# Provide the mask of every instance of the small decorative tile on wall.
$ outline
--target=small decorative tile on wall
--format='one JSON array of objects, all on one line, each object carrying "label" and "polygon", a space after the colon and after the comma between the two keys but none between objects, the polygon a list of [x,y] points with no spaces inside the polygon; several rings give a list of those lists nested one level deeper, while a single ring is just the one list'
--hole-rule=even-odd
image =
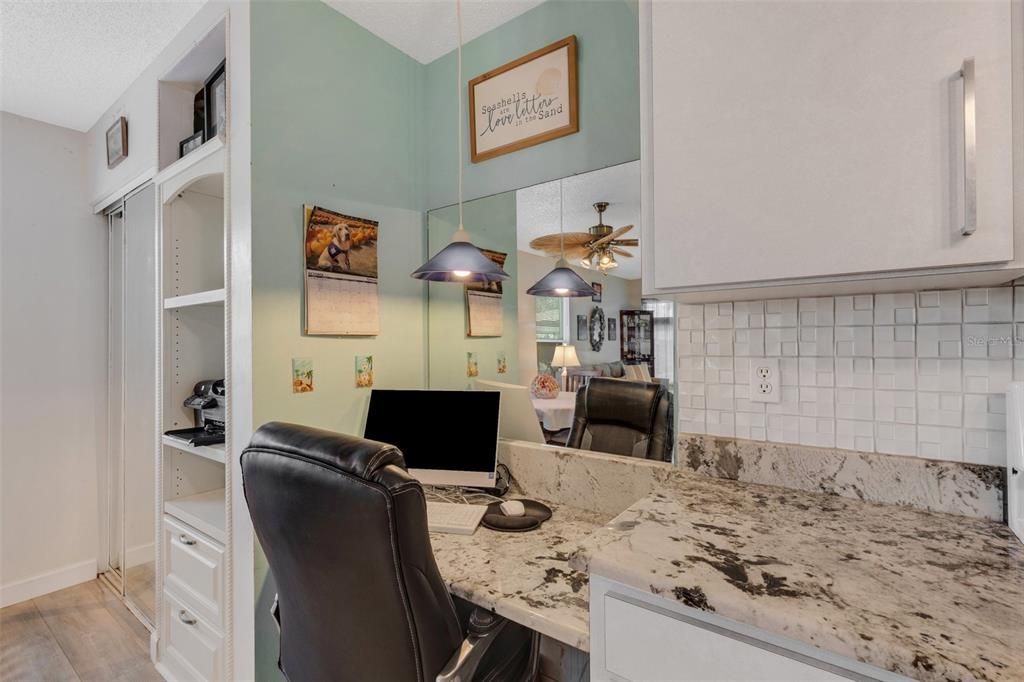
[{"label": "small decorative tile on wall", "polygon": [[[958,290],[679,305],[679,431],[983,464],[1005,465],[1005,391],[1011,379],[1024,380],[1024,286]],[[750,401],[749,377],[752,358],[779,358],[781,402],[768,404]]]}]

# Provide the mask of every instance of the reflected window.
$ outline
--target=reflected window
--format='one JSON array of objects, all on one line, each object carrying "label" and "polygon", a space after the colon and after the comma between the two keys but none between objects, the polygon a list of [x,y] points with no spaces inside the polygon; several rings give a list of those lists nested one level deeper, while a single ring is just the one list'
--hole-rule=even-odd
[{"label": "reflected window", "polygon": [[560,297],[535,297],[536,341],[541,342],[570,342],[568,331],[569,305],[569,299]]},{"label": "reflected window", "polygon": [[674,347],[674,302],[644,299],[642,303],[642,309],[654,312],[654,328],[653,333],[655,376],[659,378],[667,379],[670,383],[674,383],[674,364],[672,360],[675,356]]}]

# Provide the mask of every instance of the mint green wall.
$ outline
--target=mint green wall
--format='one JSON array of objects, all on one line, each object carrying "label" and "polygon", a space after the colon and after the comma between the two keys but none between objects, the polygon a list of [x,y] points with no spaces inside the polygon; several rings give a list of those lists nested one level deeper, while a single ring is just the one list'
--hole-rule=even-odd
[{"label": "mint green wall", "polygon": [[[579,132],[476,164],[471,163],[467,144],[463,159],[466,198],[482,197],[640,158],[639,55],[639,32],[636,0],[550,0],[463,46],[463,70],[465,81],[574,33],[578,40]],[[453,51],[426,66],[425,109],[429,132],[426,141],[426,200],[428,208],[450,205],[456,200],[456,104],[453,93],[457,62]],[[466,99],[464,91],[464,125],[468,126]]]},{"label": "mint green wall", "polygon": [[[256,426],[270,420],[292,421],[349,433],[360,433],[368,390],[354,388],[354,356],[372,354],[378,387],[423,386],[425,379],[425,286],[408,275],[422,262],[425,244],[420,182],[422,162],[419,125],[424,67],[319,1],[253,3],[252,26],[253,411]],[[303,336],[303,259],[302,204],[318,204],[339,212],[379,220],[380,334],[374,338]],[[257,595],[256,618],[256,669],[259,680],[277,680],[277,633],[268,611],[275,589],[262,552],[257,549],[255,560]],[[291,394],[291,357],[310,357],[314,361],[314,393]]]},{"label": "mint green wall", "polygon": [[[360,431],[368,392],[354,388],[354,355],[373,354],[378,387],[424,386],[427,367],[425,285],[407,277],[425,258],[426,209],[454,203],[456,187],[454,55],[447,55],[427,66],[422,65],[317,0],[277,2],[254,1],[251,16],[252,67],[253,371],[254,424],[281,419],[347,432]],[[580,133],[478,164],[465,163],[466,197],[482,197],[639,158],[638,29],[635,0],[551,0],[466,45],[464,66],[467,79],[572,33],[579,38]],[[302,203],[315,203],[337,211],[380,221],[381,335],[369,339],[302,336]],[[277,668],[277,632],[268,612],[275,588],[260,549],[255,555],[257,679],[282,680]],[[308,395],[290,393],[290,358],[312,357],[316,390]],[[515,286],[506,289],[506,332],[510,382],[516,378]],[[490,352],[478,352],[482,376],[489,377],[496,359]],[[499,224],[466,221],[471,234],[484,233]],[[508,238],[510,259],[515,260],[513,202]],[[462,288],[454,285],[440,296],[462,296]],[[458,361],[464,377],[465,350]]]},{"label": "mint green wall", "polygon": [[[473,381],[466,374],[466,353],[474,351],[478,356],[479,378],[515,383],[518,379],[517,266],[515,191],[501,194],[464,203],[464,223],[473,243],[480,247],[508,253],[504,268],[511,276],[503,282],[503,333],[501,337],[467,337],[467,313],[463,286],[446,283],[429,284],[428,332],[429,380],[431,388],[464,389]],[[457,205],[431,211],[428,215],[428,248],[432,255],[448,243],[458,224]],[[498,351],[504,351],[509,371],[501,376],[496,373]]]}]

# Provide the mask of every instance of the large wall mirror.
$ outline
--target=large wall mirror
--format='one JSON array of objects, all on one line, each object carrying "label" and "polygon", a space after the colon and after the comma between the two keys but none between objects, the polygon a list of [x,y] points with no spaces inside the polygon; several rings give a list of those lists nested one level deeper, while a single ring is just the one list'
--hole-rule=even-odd
[{"label": "large wall mirror", "polygon": [[[642,296],[640,162],[634,161],[465,202],[464,223],[475,244],[501,263],[511,278],[497,285],[432,284],[429,288],[428,322],[428,376],[430,388],[487,388],[493,381],[527,388],[545,442],[564,445],[571,424],[576,392],[594,377],[661,383],[674,396],[675,323],[673,302],[649,299]],[[573,271],[596,290],[595,295],[583,297],[551,297],[528,295],[527,290],[554,268],[564,246],[565,257]],[[453,204],[427,212],[427,241],[430,254],[444,247],[458,224],[458,207]],[[612,233],[614,240],[600,239]]]}]

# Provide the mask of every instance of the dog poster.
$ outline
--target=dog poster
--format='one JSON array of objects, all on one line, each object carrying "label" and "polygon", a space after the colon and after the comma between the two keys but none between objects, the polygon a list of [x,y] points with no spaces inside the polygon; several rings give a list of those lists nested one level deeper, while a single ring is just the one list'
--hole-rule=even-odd
[{"label": "dog poster", "polygon": [[379,333],[378,260],[378,221],[346,215],[317,206],[305,205],[304,210],[305,303],[305,333],[311,335],[338,335],[371,336]]}]

